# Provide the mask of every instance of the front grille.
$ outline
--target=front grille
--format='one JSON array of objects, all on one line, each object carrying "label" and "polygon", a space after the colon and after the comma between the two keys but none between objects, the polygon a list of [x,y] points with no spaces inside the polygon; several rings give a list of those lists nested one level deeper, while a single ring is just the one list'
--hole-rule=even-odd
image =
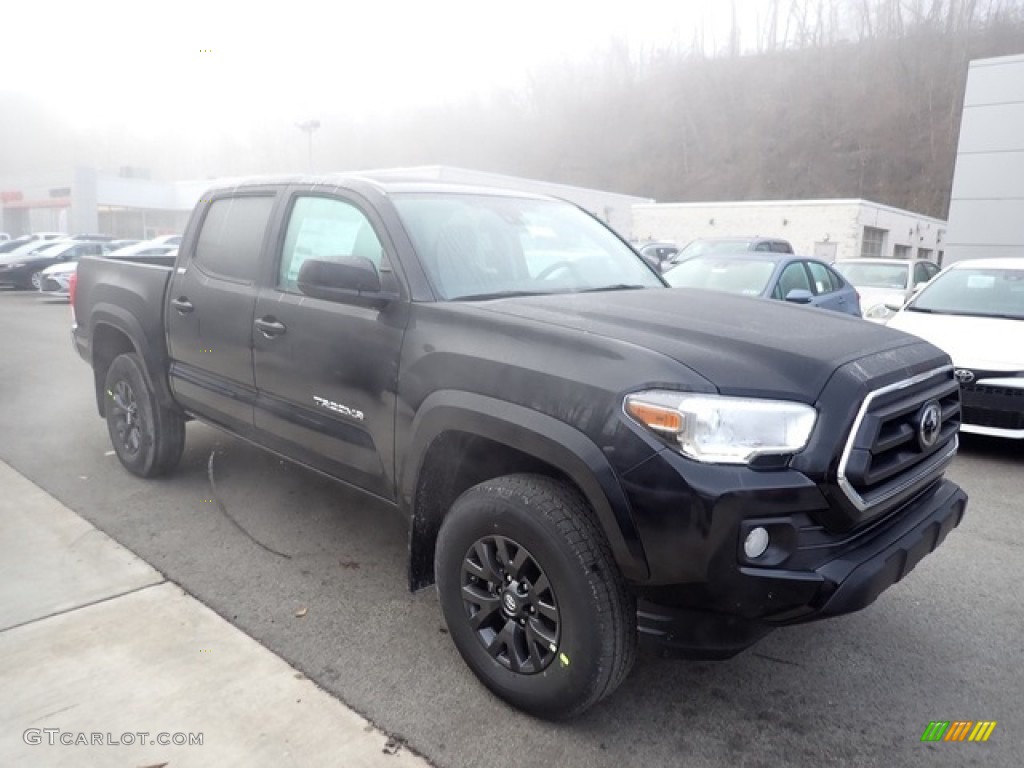
[{"label": "front grille", "polygon": [[[951,368],[947,367],[925,373],[871,392],[864,400],[839,463],[838,482],[844,493],[858,511],[861,523],[889,510],[938,477],[955,454],[961,417],[960,390]],[[932,433],[922,426],[927,407],[933,401],[942,409],[933,442],[927,439]]]},{"label": "front grille", "polygon": [[1024,429],[1024,389],[980,384],[963,384],[961,390],[963,413],[963,422],[967,424],[1000,429],[1015,430]]}]

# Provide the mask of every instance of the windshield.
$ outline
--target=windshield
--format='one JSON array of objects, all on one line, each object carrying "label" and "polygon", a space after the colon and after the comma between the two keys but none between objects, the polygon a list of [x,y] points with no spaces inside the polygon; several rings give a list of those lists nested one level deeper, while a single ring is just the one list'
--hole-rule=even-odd
[{"label": "windshield", "polygon": [[440,297],[447,300],[488,298],[513,295],[566,293],[607,289],[663,287],[663,283],[628,245],[617,238],[612,232],[573,205],[564,202],[489,195],[455,194],[396,194],[395,205],[433,285]]},{"label": "windshield", "polygon": [[744,239],[725,239],[721,240],[696,240],[691,242],[678,253],[679,258],[688,258],[700,255],[730,253],[750,250],[751,241]]},{"label": "windshield", "polygon": [[904,290],[908,287],[909,266],[905,264],[857,263],[845,263],[841,261],[832,265],[838,272],[856,287],[865,287]]},{"label": "windshield", "polygon": [[699,288],[751,296],[758,296],[764,293],[776,266],[776,261],[761,259],[698,257],[686,261],[666,272],[664,276],[670,286]]},{"label": "windshield", "polygon": [[1024,269],[964,267],[950,270],[935,277],[908,306],[906,310],[946,314],[956,314],[1024,319]]}]

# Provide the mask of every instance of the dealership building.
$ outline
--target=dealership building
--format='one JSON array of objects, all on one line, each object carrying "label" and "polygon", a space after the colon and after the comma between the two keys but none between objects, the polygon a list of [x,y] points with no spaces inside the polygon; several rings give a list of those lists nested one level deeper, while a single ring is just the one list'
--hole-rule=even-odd
[{"label": "dealership building", "polygon": [[1024,55],[971,61],[968,73],[950,204],[948,262],[975,258],[1024,257]]}]

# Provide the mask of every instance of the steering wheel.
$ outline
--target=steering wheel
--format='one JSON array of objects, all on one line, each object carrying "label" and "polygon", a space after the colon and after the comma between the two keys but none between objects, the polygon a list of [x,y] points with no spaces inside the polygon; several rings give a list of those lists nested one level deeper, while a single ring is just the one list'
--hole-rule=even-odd
[{"label": "steering wheel", "polygon": [[560,260],[545,268],[538,274],[535,279],[540,280],[545,280],[550,278],[554,274],[560,270],[565,270],[574,273],[577,277],[580,276],[577,267],[572,261],[566,260]]}]

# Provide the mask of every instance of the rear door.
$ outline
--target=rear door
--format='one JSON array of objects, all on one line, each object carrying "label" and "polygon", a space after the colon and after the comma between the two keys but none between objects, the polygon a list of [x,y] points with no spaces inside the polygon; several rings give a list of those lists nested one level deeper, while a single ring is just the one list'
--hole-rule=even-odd
[{"label": "rear door", "polygon": [[186,248],[191,257],[175,271],[168,289],[165,319],[171,361],[170,384],[176,398],[188,410],[244,436],[252,436],[255,387],[252,359],[253,312],[256,296],[256,278],[259,272],[275,197],[275,190],[255,189],[214,198],[208,202],[198,229],[190,232]]},{"label": "rear door", "polygon": [[823,308],[852,314],[856,312],[851,302],[855,300],[856,296],[852,289],[848,289],[825,265],[815,261],[806,261],[805,263],[811,277],[811,284],[815,297],[812,303]]},{"label": "rear door", "polygon": [[258,439],[262,444],[387,499],[394,499],[394,430],[398,360],[408,312],[406,300],[396,301],[383,308],[329,301],[302,295],[296,283],[302,262],[311,258],[325,260],[359,255],[377,265],[385,289],[403,293],[393,269],[394,251],[379,216],[365,200],[353,193],[294,188],[289,194],[282,226],[275,240],[272,273],[267,274],[256,301],[254,345],[255,382],[258,394],[254,416]]}]

